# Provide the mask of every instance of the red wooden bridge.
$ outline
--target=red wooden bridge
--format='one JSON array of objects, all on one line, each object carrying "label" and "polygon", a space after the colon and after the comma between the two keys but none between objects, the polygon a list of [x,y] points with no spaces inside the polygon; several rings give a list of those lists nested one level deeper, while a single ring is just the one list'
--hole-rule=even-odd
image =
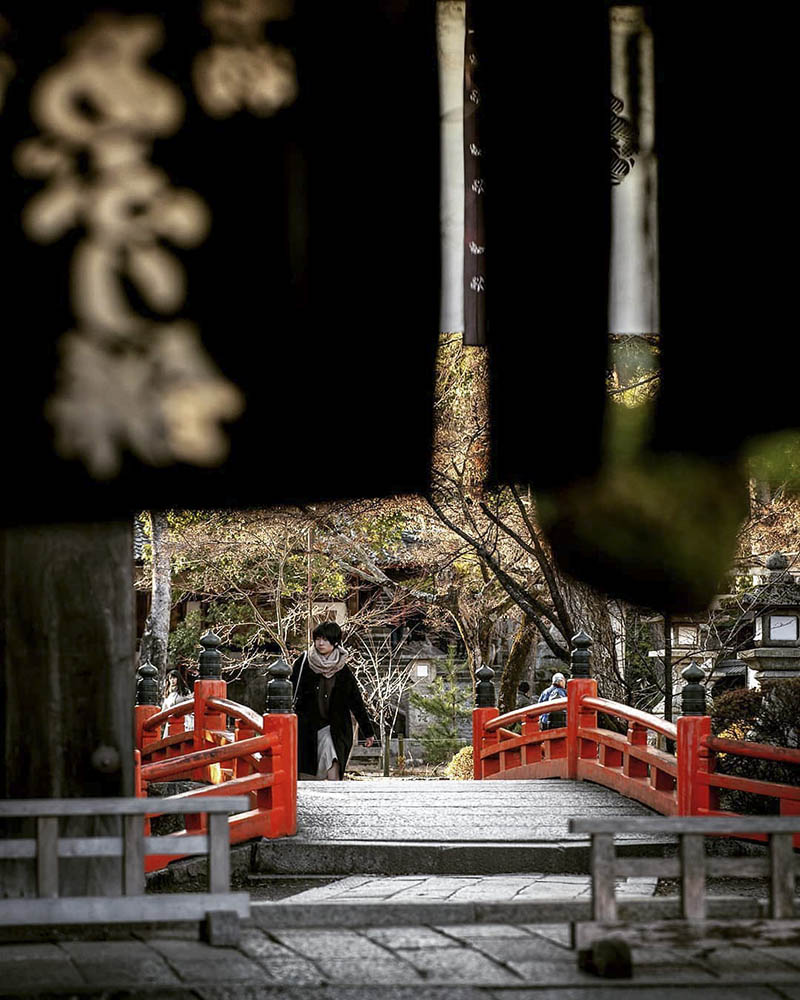
[{"label": "red wooden bridge", "polygon": [[[800,751],[712,736],[700,668],[691,666],[684,671],[683,712],[675,724],[597,695],[597,682],[590,677],[590,638],[581,632],[573,638],[572,677],[567,683],[566,697],[499,715],[489,667],[479,669],[473,720],[474,776],[476,780],[559,778],[590,781],[609,788],[664,815],[697,816],[734,816],[719,809],[719,791],[728,788],[772,799],[781,815],[800,815],[800,786],[718,773],[718,755],[732,755],[800,765]],[[226,684],[220,677],[219,638],[210,633],[201,640],[200,673],[191,699],[164,710],[159,709],[155,667],[140,667],[135,716],[137,759],[137,795],[145,796],[150,783],[189,778],[206,782],[205,786],[170,798],[192,800],[205,796],[247,794],[252,808],[229,819],[231,842],[290,836],[297,832],[297,721],[293,711],[289,666],[280,661],[272,667],[264,716],[226,698]],[[148,870],[158,869],[181,855],[181,839],[200,830],[203,819],[187,817],[187,830],[174,834],[175,853],[148,859]],[[542,730],[539,719],[544,714],[566,714],[565,724]],[[620,721],[622,732],[599,725],[599,713]],[[187,730],[185,721],[192,712],[195,726]],[[667,749],[654,745],[659,736]],[[155,799],[152,817],[160,814]]]},{"label": "red wooden bridge", "polygon": [[[589,637],[582,632],[573,638],[572,677],[567,683],[565,697],[499,715],[494,703],[492,671],[485,667],[478,671],[477,705],[473,715],[474,779],[565,778],[592,781],[612,789],[664,815],[697,816],[738,815],[719,809],[719,790],[730,789],[763,796],[777,803],[780,815],[800,815],[800,786],[717,773],[717,755],[731,755],[800,765],[800,750],[716,737],[711,732],[711,718],[706,714],[702,672],[695,664],[684,670],[683,715],[673,724],[655,716],[597,696],[597,682],[589,677]],[[566,724],[542,731],[539,720],[541,715],[566,712]],[[625,733],[598,726],[598,712],[625,723]],[[675,748],[674,753],[658,748],[651,740],[660,736]],[[521,723],[520,734],[509,728]]]},{"label": "red wooden bridge", "polygon": [[[162,710],[158,705],[157,670],[148,663],[140,667],[135,711],[136,795],[146,797],[148,784],[185,779],[207,782],[206,786],[169,797],[190,803],[205,796],[249,795],[251,808],[228,819],[231,844],[258,838],[272,838],[295,834],[297,826],[297,718],[292,712],[292,690],[289,667],[281,661],[272,666],[265,715],[226,698],[227,684],[220,676],[219,638],[211,632],[201,639],[200,675],[194,686],[192,698]],[[204,829],[205,816],[187,816],[185,830],[174,834],[175,854],[150,856],[145,864],[147,872],[165,867],[168,862],[182,856],[180,840]],[[186,718],[193,715],[193,728],[186,728]],[[159,815],[156,798],[151,818]],[[228,729],[228,720],[233,719],[233,729]]]}]

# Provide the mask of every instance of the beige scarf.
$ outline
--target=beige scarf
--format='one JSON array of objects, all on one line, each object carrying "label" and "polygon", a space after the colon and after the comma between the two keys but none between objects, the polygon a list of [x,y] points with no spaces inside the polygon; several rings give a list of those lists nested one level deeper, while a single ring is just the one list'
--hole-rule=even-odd
[{"label": "beige scarf", "polygon": [[332,677],[345,666],[349,658],[349,653],[340,647],[336,647],[326,656],[320,655],[313,644],[307,651],[307,658],[309,665],[314,672],[328,679]]}]

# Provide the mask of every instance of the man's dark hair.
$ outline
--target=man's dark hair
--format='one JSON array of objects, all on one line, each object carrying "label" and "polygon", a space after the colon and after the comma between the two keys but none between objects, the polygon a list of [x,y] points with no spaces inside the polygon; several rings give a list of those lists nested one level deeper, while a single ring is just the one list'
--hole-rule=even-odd
[{"label": "man's dark hair", "polygon": [[530,685],[527,681],[523,681],[519,683],[518,689],[520,692],[527,693],[530,691]]},{"label": "man's dark hair", "polygon": [[325,621],[316,626],[312,634],[312,639],[321,638],[325,639],[335,646],[342,642],[342,631],[339,625],[333,621]]}]

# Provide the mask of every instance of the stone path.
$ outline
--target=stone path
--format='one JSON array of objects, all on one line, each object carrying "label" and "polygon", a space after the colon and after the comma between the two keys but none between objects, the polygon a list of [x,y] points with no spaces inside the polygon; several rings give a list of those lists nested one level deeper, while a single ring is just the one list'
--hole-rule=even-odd
[{"label": "stone path", "polygon": [[[286,902],[296,904],[327,902],[344,903],[361,901],[382,902],[394,904],[424,900],[459,901],[493,901],[570,899],[591,898],[590,876],[574,875],[552,875],[527,873],[492,876],[402,876],[396,877],[354,876],[341,879],[326,885],[308,889],[290,897]],[[655,876],[616,879],[617,898],[653,896],[658,881]]]},{"label": "stone path", "polygon": [[[298,787],[298,836],[259,844],[253,871],[268,873],[350,874],[377,873],[399,875],[422,872],[441,874],[525,872],[550,872],[587,873],[589,858],[587,837],[567,832],[568,819],[578,815],[617,816],[652,815],[645,807],[596,784],[564,780],[465,782],[380,779],[361,782],[301,782]],[[660,853],[668,838],[638,835],[620,835],[619,854]]]},{"label": "stone path", "polygon": [[679,953],[664,948],[634,948],[634,979],[622,981],[600,980],[578,969],[564,925],[469,924],[340,930],[335,928],[266,931],[246,926],[238,948],[213,948],[195,940],[196,932],[174,928],[143,939],[0,945],[0,996],[91,997],[119,1000],[160,997],[181,1000],[372,1000],[555,1000],[800,1000],[800,948],[686,950]]}]

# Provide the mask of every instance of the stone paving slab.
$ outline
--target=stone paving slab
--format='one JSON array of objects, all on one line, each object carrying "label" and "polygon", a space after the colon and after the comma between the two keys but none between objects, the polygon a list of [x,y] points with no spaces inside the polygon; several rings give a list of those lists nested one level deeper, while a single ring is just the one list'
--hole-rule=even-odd
[{"label": "stone paving slab", "polygon": [[[341,930],[333,927],[265,930],[246,926],[238,948],[217,948],[170,933],[127,942],[64,942],[42,945],[7,945],[0,947],[0,996],[87,997],[121,1000],[189,1000],[368,1000],[437,1000],[632,1000],[800,1000],[800,948],[674,949],[635,946],[633,980],[608,982],[578,970],[575,953],[563,944],[565,928],[506,924],[463,923]],[[153,978],[130,983],[130,969],[138,962],[154,971],[166,966],[173,978],[168,982]],[[14,972],[35,971],[36,975],[11,977]]]},{"label": "stone paving slab", "polygon": [[106,941],[74,942],[66,941],[59,946],[71,959],[87,983],[100,985],[135,986],[144,983],[178,987],[182,985],[180,979],[159,954],[141,941]]},{"label": "stone paving slab", "polygon": [[[352,877],[301,892],[285,901],[291,904],[303,904],[323,902],[380,901],[395,903],[422,900],[465,900],[502,901],[528,899],[575,899],[591,897],[591,880],[589,876],[549,875],[541,873],[486,876],[475,875],[449,876]],[[616,890],[620,898],[654,896],[658,878],[636,877],[616,879]]]}]

